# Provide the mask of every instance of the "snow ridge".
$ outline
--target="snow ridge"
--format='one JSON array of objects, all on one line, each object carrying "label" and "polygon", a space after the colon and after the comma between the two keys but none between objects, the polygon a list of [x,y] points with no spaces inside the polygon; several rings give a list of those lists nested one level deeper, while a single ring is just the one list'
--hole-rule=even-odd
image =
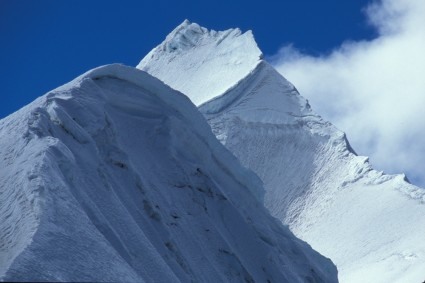
[{"label": "snow ridge", "polygon": [[[341,282],[421,282],[425,266],[425,244],[421,239],[425,233],[425,191],[408,183],[404,175],[387,175],[372,168],[366,157],[357,156],[350,146],[344,133],[312,111],[307,101],[301,97],[295,88],[266,62],[258,59],[257,52],[248,52],[243,48],[234,49],[231,42],[226,42],[229,51],[220,52],[231,55],[226,58],[230,63],[233,57],[256,62],[237,72],[237,78],[225,83],[225,91],[219,92],[217,86],[199,88],[199,82],[217,74],[232,72],[233,65],[220,60],[220,53],[212,46],[196,45],[181,51],[180,57],[197,59],[199,48],[203,53],[217,56],[208,61],[208,74],[196,73],[198,66],[192,67],[178,61],[169,60],[173,55],[165,50],[154,49],[156,56],[167,61],[152,59],[149,55],[144,58],[140,67],[167,83],[172,87],[180,90],[199,106],[216,136],[240,161],[243,165],[257,173],[264,183],[266,191],[264,201],[265,205],[273,215],[289,226],[295,234],[323,254],[331,258],[337,265]],[[196,75],[197,81],[187,80],[183,89],[175,72],[181,77]],[[200,93],[214,94],[203,99]],[[251,50],[258,49],[252,39]],[[174,72],[168,73],[169,68]]]},{"label": "snow ridge", "polygon": [[[169,85],[185,94],[191,92],[197,94],[190,97],[194,105],[199,105],[223,93],[238,81],[244,78],[247,72],[253,69],[260,61],[262,54],[258,48],[251,32],[241,33],[240,29],[231,29],[224,31],[208,30],[186,20],[168,35],[164,42],[147,54],[137,67],[159,78]],[[227,66],[219,72],[212,71],[217,64]],[[170,66],[167,70],[155,66]],[[151,65],[151,60],[157,63]],[[184,69],[183,73],[180,68]]]},{"label": "snow ridge", "polygon": [[1,181],[2,221],[0,227],[2,246],[0,251],[1,279],[7,281],[97,281],[142,282],[336,282],[336,270],[330,261],[312,250],[307,244],[294,237],[290,231],[269,215],[261,203],[263,194],[261,182],[256,175],[242,167],[233,155],[216,140],[204,118],[187,98],[144,72],[120,65],[108,65],[88,72],[69,83],[56,89],[0,122],[0,138]]}]

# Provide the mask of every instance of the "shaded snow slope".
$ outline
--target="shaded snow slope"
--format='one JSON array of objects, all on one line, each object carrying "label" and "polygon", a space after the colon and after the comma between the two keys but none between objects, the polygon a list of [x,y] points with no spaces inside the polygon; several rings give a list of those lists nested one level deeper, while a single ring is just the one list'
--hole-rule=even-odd
[{"label": "shaded snow slope", "polygon": [[6,281],[75,281],[150,282],[336,282],[336,270],[330,261],[314,251],[305,243],[298,239],[267,212],[261,203],[263,195],[261,182],[256,175],[240,166],[238,161],[215,138],[201,114],[187,98],[144,72],[119,65],[109,65],[91,71],[38,99],[28,106],[0,121],[0,199],[1,203],[0,240],[0,277]]},{"label": "shaded snow slope", "polygon": [[[337,265],[341,282],[421,282],[425,277],[425,240],[425,191],[405,182],[405,175],[386,175],[373,169],[366,158],[357,156],[350,147],[344,134],[312,111],[305,99],[300,96],[296,89],[266,62],[261,61],[250,69],[238,73],[238,78],[228,90],[198,103],[200,111],[204,114],[218,139],[246,166],[258,174],[264,183],[266,191],[264,201],[271,213],[289,226],[296,235],[305,240],[321,253],[331,258]],[[173,54],[166,50],[162,50],[161,61],[144,57],[144,70],[163,70],[152,73],[172,87],[180,88],[179,84],[173,85],[175,75],[165,71],[171,69],[178,73],[191,73],[197,70],[187,70],[187,66],[171,60]],[[232,71],[225,62],[210,60],[209,73],[226,73]],[[202,78],[198,78],[192,89],[187,81],[184,93],[198,101],[200,95],[198,85]],[[257,52],[247,56],[246,50],[256,50],[256,44],[252,41],[255,46],[238,50],[231,49],[237,58],[242,54],[247,61],[257,60]],[[185,57],[196,57],[197,49],[206,47],[193,46],[183,52]],[[219,55],[211,44],[212,50],[202,52]],[[172,41],[172,33],[160,46],[166,45],[168,41]],[[206,86],[201,92],[210,93]]]}]

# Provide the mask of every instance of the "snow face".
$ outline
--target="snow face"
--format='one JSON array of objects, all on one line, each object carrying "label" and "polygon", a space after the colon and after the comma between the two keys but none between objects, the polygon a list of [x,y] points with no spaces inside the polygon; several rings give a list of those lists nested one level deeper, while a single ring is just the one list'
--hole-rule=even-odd
[{"label": "snow face", "polygon": [[260,179],[250,171],[242,167],[233,155],[217,141],[205,120],[193,104],[185,97],[144,72],[119,65],[109,65],[91,71],[40,98],[28,106],[0,121],[0,198],[1,279],[7,281],[209,282],[336,282],[336,269],[330,261],[314,251],[268,214],[262,203],[263,191]]},{"label": "snow face", "polygon": [[[425,268],[425,243],[422,238],[425,233],[425,191],[406,182],[404,175],[386,175],[373,169],[366,158],[357,156],[348,143],[344,134],[312,111],[305,99],[300,96],[295,88],[266,62],[262,61],[242,71],[232,83],[226,82],[227,91],[220,93],[201,102],[199,109],[207,119],[216,136],[240,161],[243,165],[257,173],[264,183],[265,191],[264,203],[271,213],[287,225],[297,236],[311,244],[317,250],[335,262],[338,268],[340,282],[422,282]],[[191,69],[177,61],[165,60],[173,56],[169,51],[163,49],[155,53],[165,61],[154,60],[147,56],[142,60],[144,69],[166,82],[173,88],[180,88],[178,81],[174,84],[176,72],[181,75],[196,73],[196,69]],[[195,46],[182,51],[184,57],[195,60],[199,49],[204,53],[219,55],[213,46],[208,52],[203,45]],[[233,68],[218,60],[211,59],[208,68],[210,74],[231,72]],[[191,88],[191,80],[186,81],[184,93],[197,102],[199,98],[198,82],[204,79],[199,75]],[[246,54],[245,50],[257,48],[255,43],[250,48],[234,50],[229,46],[233,56],[250,61],[257,59],[257,53]],[[216,88],[210,90],[206,86],[201,93],[216,93]],[[170,68],[174,69],[173,73],[165,72]],[[169,37],[161,45],[167,44]]]},{"label": "snow face", "polygon": [[[231,29],[224,31],[207,30],[195,23],[191,23],[186,20],[169,34],[164,42],[154,49],[138,64],[138,68],[164,80],[165,83],[186,94],[192,92],[191,100],[197,106],[223,93],[236,82],[244,78],[247,72],[253,69],[260,61],[262,54],[258,48],[251,32],[241,33],[240,29]],[[218,65],[226,65],[219,73],[214,68]],[[165,69],[160,66],[169,66]]]}]

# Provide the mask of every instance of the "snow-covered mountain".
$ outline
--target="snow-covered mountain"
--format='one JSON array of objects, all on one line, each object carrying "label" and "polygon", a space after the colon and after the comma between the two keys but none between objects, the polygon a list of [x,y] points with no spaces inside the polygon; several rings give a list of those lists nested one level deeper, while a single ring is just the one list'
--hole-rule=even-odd
[{"label": "snow-covered mountain", "polygon": [[183,92],[196,104],[207,119],[217,138],[247,167],[256,172],[263,182],[266,190],[264,202],[269,211],[289,227],[297,236],[311,244],[313,248],[331,259],[338,266],[340,282],[422,282],[425,277],[425,191],[408,183],[403,175],[386,175],[373,169],[365,157],[357,156],[350,146],[344,134],[311,110],[307,101],[299,95],[295,87],[264,61],[251,32],[242,33],[238,28],[221,32],[211,31],[185,21],[143,59],[138,66],[172,87]]},{"label": "snow-covered mountain", "polygon": [[218,142],[204,118],[193,104],[187,98],[146,73],[137,69],[120,65],[108,65],[91,71],[41,97],[26,107],[0,121],[0,279],[7,281],[207,282],[337,282],[336,269],[330,261],[313,250],[268,213],[262,203],[264,193],[260,179],[250,171],[241,166],[235,157]]}]

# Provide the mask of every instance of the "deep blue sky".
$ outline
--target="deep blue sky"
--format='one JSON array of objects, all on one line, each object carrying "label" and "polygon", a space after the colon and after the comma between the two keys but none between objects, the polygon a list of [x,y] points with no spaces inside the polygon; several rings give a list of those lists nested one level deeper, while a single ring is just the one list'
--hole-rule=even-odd
[{"label": "deep blue sky", "polygon": [[0,118],[5,117],[50,90],[71,80],[80,74],[90,69],[102,65],[117,62],[135,66],[145,54],[162,41],[169,32],[186,18],[208,28],[219,30],[238,27],[244,31],[251,29],[262,51],[267,55],[273,55],[283,44],[292,43],[306,53],[319,54],[328,52],[345,40],[371,39],[375,32],[366,24],[363,9],[370,1],[362,0],[321,0],[239,1],[146,1],[42,0],[0,0]]}]

